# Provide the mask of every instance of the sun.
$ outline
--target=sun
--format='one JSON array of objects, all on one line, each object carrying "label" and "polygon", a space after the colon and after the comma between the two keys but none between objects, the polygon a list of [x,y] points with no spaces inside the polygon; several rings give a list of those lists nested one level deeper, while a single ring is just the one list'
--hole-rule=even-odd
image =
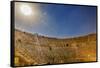
[{"label": "sun", "polygon": [[28,5],[21,5],[20,7],[21,13],[27,16],[32,14],[32,10],[30,6]]},{"label": "sun", "polygon": [[34,4],[36,3],[32,4],[34,3],[22,3],[16,2],[15,5],[15,15],[16,21],[20,22],[19,23],[25,24],[29,25],[27,24],[31,25],[32,24],[37,25],[41,22],[39,21],[44,19],[43,13],[45,12],[41,11],[41,8],[39,4]]}]

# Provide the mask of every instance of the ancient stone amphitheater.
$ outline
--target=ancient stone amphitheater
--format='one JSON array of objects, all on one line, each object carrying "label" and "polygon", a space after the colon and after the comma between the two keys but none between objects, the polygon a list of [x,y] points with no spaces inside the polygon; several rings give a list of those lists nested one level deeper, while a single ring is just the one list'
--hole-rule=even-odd
[{"label": "ancient stone amphitheater", "polygon": [[96,34],[91,34],[84,36],[73,38],[67,38],[63,39],[53,38],[41,36],[37,34],[32,34],[24,32],[17,30],[15,30],[15,55],[14,62],[15,66],[21,66],[34,65],[38,65],[55,64],[69,63],[78,62],[85,62],[96,61]]}]

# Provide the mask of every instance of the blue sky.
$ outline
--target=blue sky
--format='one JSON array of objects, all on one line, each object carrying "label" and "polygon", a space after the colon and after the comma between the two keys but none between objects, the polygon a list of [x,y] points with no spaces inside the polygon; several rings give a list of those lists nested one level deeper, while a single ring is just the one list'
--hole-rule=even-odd
[{"label": "blue sky", "polygon": [[64,5],[48,4],[39,4],[39,11],[41,11],[41,15],[43,15],[43,18],[39,20],[41,21],[35,21],[35,22],[40,24],[36,25],[33,23],[32,22],[31,26],[27,24],[20,24],[23,23],[23,22],[17,19],[18,20],[14,23],[16,24],[15,26],[16,28],[21,30],[22,29],[27,32],[34,33],[32,34],[37,33],[41,35],[52,37],[56,37],[60,38],[71,37],[83,35],[86,35],[92,33],[96,33],[96,7],[94,6],[91,7],[87,6],[82,6],[68,5]]}]

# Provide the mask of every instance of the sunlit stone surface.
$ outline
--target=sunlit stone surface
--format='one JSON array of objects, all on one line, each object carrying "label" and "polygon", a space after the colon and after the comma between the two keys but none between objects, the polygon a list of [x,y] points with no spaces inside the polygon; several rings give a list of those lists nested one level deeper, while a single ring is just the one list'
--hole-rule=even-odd
[{"label": "sunlit stone surface", "polygon": [[69,63],[76,62],[83,62],[96,61],[96,34],[90,34],[85,36],[74,38],[62,39],[52,38],[41,36],[37,34],[32,35],[32,34],[24,32],[17,30],[15,30],[15,63],[14,61],[16,67],[17,66],[21,66],[32,65],[36,65],[53,64]]}]

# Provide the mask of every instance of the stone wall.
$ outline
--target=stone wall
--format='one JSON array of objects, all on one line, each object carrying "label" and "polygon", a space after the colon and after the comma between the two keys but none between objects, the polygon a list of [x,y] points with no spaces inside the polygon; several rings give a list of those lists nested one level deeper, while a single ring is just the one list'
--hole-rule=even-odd
[{"label": "stone wall", "polygon": [[36,34],[34,35],[27,33],[16,30],[15,33],[15,66],[37,65],[52,64],[70,63],[75,62],[83,62],[96,61],[96,34],[93,34],[86,36],[74,38],[64,39],[51,38],[42,36]]}]

